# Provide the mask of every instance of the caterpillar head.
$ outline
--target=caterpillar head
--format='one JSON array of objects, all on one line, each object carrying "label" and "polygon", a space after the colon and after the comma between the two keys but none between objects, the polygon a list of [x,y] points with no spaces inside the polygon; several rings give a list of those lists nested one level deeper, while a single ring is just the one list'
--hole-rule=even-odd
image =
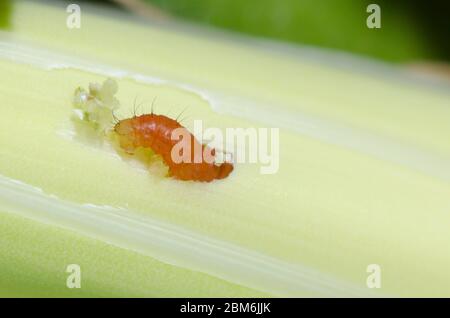
[{"label": "caterpillar head", "polygon": [[133,153],[136,147],[136,137],[134,129],[133,124],[132,118],[128,119],[120,120],[114,127],[114,132],[118,135],[119,139],[119,142],[122,149],[129,153]]}]

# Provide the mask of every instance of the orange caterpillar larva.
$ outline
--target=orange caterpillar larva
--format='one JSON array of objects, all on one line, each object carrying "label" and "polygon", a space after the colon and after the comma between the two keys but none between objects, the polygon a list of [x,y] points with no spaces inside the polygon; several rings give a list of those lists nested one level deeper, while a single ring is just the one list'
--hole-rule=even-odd
[{"label": "orange caterpillar larva", "polygon": [[114,126],[114,130],[120,137],[120,145],[126,152],[133,152],[134,148],[141,147],[151,148],[156,154],[160,155],[165,163],[169,168],[169,175],[181,180],[189,180],[210,182],[216,179],[222,179],[227,177],[233,170],[233,164],[226,162],[219,165],[202,160],[199,162],[194,162],[194,153],[190,162],[184,162],[176,163],[171,156],[172,148],[179,142],[172,139],[172,132],[176,129],[184,129],[191,138],[191,149],[198,147],[203,150],[202,155],[205,149],[214,155],[216,150],[208,148],[206,145],[201,145],[191,133],[176,120],[170,118],[163,115],[157,115],[152,113],[121,120]]}]

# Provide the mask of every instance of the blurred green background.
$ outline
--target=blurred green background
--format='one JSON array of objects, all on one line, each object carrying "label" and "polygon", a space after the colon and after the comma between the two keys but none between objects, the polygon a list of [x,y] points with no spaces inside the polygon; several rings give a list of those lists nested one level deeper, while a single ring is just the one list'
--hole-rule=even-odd
[{"label": "blurred green background", "polygon": [[11,12],[11,1],[9,0],[1,0],[0,3],[0,28],[5,28],[9,26],[9,19]]},{"label": "blurred green background", "polygon": [[[449,23],[450,1],[440,0],[421,1],[401,0],[274,0],[101,0],[89,1],[78,0],[74,3],[96,3],[119,9],[127,8],[138,13],[145,8],[150,12],[155,12],[155,17],[162,12],[168,20],[180,19],[261,37],[340,50],[394,62],[413,62],[419,60],[450,61]],[[382,29],[368,29],[365,21],[369,15],[366,10],[369,3],[377,3],[381,8]],[[11,0],[0,0],[0,26],[6,27]],[[71,1],[54,0],[65,6]]]},{"label": "blurred green background", "polygon": [[[448,16],[449,1],[432,1],[376,0],[220,0],[146,0],[147,2],[183,18],[254,35],[300,43],[333,48],[367,55],[393,61],[401,61],[417,59],[449,59],[448,32],[450,28]],[[365,10],[370,3],[375,3],[381,6],[382,29],[368,29],[365,21],[369,15]]]}]

